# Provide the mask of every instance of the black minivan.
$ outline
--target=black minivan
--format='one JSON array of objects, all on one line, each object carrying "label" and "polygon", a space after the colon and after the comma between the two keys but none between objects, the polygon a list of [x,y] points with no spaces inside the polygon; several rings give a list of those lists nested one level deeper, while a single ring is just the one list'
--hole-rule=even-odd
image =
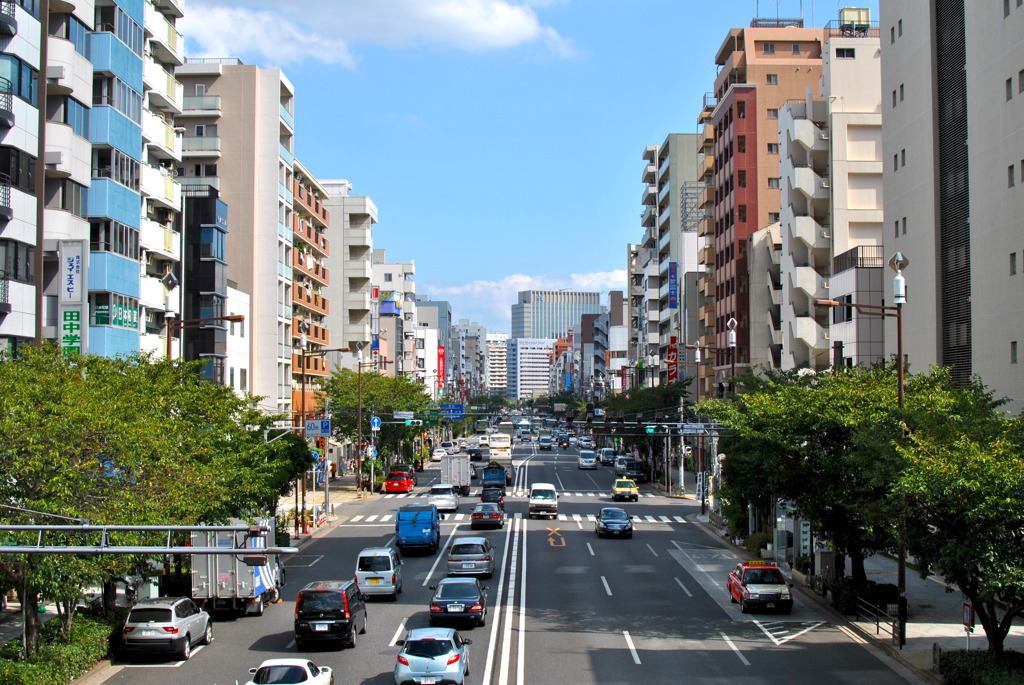
[{"label": "black minivan", "polygon": [[294,634],[297,649],[301,650],[312,642],[325,641],[342,641],[355,648],[357,633],[366,633],[366,610],[365,597],[353,580],[338,581],[314,581],[300,590],[296,602],[294,622]]}]

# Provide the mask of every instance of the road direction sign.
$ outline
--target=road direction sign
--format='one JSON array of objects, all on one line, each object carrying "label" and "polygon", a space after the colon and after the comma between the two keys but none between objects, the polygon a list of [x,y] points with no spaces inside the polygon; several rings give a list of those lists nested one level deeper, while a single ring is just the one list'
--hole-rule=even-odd
[{"label": "road direction sign", "polygon": [[330,437],[331,431],[331,421],[328,419],[307,419],[305,422],[305,438],[311,438]]},{"label": "road direction sign", "polygon": [[393,417],[396,420],[410,420],[414,418],[414,412],[410,411],[395,411]]},{"label": "road direction sign", "polygon": [[376,431],[380,429],[382,421],[379,416],[373,416],[370,421],[372,431]]}]

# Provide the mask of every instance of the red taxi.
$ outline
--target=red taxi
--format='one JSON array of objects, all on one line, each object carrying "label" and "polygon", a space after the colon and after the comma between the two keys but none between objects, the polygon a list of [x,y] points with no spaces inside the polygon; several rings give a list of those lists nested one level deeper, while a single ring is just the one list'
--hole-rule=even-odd
[{"label": "red taxi", "polygon": [[405,493],[412,492],[414,485],[414,481],[409,473],[405,472],[396,471],[388,474],[385,484],[385,493]]},{"label": "red taxi", "polygon": [[791,590],[792,585],[787,583],[785,578],[774,562],[757,560],[738,563],[728,577],[728,588],[732,602],[738,602],[743,613],[753,609],[775,610],[788,615],[794,606]]}]

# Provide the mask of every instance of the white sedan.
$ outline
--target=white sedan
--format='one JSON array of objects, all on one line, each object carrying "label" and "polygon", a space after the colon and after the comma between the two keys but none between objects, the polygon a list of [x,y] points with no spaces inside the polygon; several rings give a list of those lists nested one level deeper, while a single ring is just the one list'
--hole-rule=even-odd
[{"label": "white sedan", "polygon": [[448,455],[447,451],[443,448],[437,448],[432,451],[431,460],[434,461],[441,461],[444,457]]},{"label": "white sedan", "polygon": [[283,659],[270,659],[265,661],[257,668],[250,669],[251,678],[246,685],[280,684],[287,685],[301,683],[305,685],[333,685],[334,681],[332,668],[324,666],[318,666],[307,659],[285,658]]}]

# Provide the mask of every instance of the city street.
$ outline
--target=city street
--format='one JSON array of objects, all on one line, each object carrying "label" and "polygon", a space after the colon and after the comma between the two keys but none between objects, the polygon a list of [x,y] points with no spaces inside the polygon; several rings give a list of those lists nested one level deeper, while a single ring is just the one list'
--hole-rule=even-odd
[{"label": "city street", "polygon": [[[477,533],[490,537],[500,569],[486,581],[489,611],[486,625],[461,631],[471,640],[468,683],[512,684],[535,683],[741,682],[746,683],[906,683],[882,658],[838,627],[798,595],[792,615],[742,614],[726,592],[726,575],[737,559],[733,551],[686,518],[697,510],[693,501],[664,498],[642,485],[640,502],[621,504],[636,522],[633,539],[597,539],[593,521],[602,506],[610,506],[611,467],[578,471],[575,450],[535,453],[536,443],[516,444],[517,481],[505,501],[510,518],[504,529]],[[190,662],[118,662],[105,683],[152,685],[172,682],[229,685],[246,682],[248,669],[269,658],[297,656],[292,633],[294,600],[300,587],[314,580],[351,578],[357,553],[364,547],[388,544],[394,534],[393,514],[401,504],[418,501],[438,475],[436,464],[428,467],[412,495],[382,496],[340,508],[341,525],[309,543],[287,562],[287,584],[283,603],[270,607],[262,617],[216,617],[213,645],[195,650]],[[428,626],[429,587],[445,575],[443,554],[405,554],[405,587],[397,602],[376,598],[369,599],[367,629],[355,648],[319,649],[301,653],[313,662],[334,667],[337,683],[390,684],[398,648],[394,644],[409,629]],[[538,480],[557,484],[560,498],[557,520],[528,520],[522,487]],[[475,496],[443,521],[443,541],[470,534],[468,518]]]}]

